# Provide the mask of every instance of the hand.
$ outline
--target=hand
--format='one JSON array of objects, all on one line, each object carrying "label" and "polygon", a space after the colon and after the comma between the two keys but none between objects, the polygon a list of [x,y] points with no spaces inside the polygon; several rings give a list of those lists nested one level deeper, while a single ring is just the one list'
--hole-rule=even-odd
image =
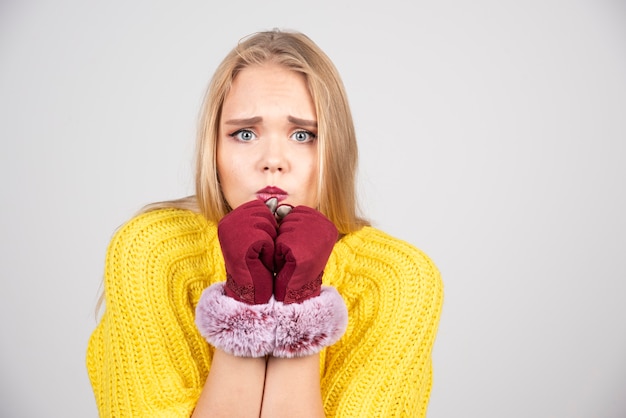
[{"label": "hand", "polygon": [[300,303],[310,298],[320,295],[323,271],[338,237],[338,231],[332,222],[319,212],[306,206],[296,206],[282,220],[278,229],[278,235],[275,241],[275,249],[274,260],[276,275],[274,287],[274,295],[276,300],[286,304],[295,303]]},{"label": "hand", "polygon": [[262,202],[257,199],[240,206],[229,213],[218,223],[218,236],[226,266],[227,280],[224,287],[226,295],[244,303],[253,304],[263,304],[268,302],[272,295],[274,274],[274,241],[277,235],[277,223],[274,216]]},{"label": "hand", "polygon": [[265,201],[265,205],[267,206],[278,222],[280,222],[294,207],[288,204],[281,204],[280,206],[278,200],[275,196]]}]

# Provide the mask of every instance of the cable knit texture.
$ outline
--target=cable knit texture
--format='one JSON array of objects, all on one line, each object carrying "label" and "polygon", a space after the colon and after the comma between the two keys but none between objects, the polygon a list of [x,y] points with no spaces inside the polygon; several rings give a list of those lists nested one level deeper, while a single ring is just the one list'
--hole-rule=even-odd
[{"label": "cable knit texture", "polygon": [[[195,310],[203,290],[211,285],[227,280],[215,225],[206,221],[201,215],[177,209],[163,209],[143,214],[129,221],[114,236],[107,251],[104,281],[106,308],[89,341],[87,351],[87,368],[101,417],[190,417],[207,377],[214,349],[205,341],[195,324]],[[442,307],[443,287],[437,268],[427,256],[413,246],[370,226],[342,238],[335,246],[324,271],[323,285],[335,287],[345,302],[348,312],[347,330],[338,341],[320,352],[320,374],[324,407],[327,417],[425,417],[432,383],[432,351]]]}]

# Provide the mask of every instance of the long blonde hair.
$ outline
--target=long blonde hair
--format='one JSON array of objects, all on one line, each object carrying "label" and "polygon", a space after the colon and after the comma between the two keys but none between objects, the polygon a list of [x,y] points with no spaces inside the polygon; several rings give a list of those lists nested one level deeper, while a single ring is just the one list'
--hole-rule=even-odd
[{"label": "long blonde hair", "polygon": [[329,58],[312,40],[302,33],[276,30],[254,33],[241,40],[219,65],[209,85],[202,104],[197,137],[195,186],[196,194],[182,199],[148,205],[144,210],[168,207],[174,207],[198,211],[211,221],[218,222],[230,209],[220,189],[216,160],[218,130],[223,103],[235,77],[246,67],[270,62],[281,65],[304,75],[316,109],[318,126],[319,178],[318,186],[319,210],[331,220],[342,234],[352,232],[369,223],[359,215],[356,188],[356,175],[358,155],[355,131],[346,93],[338,72]]}]

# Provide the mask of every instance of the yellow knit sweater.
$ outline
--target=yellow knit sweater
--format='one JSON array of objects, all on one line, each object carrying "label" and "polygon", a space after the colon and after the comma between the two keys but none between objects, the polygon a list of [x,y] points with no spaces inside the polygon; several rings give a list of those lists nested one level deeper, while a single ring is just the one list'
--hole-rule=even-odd
[{"label": "yellow knit sweater", "polygon": [[[89,341],[87,351],[87,368],[101,417],[190,417],[209,372],[213,350],[201,336],[194,325],[195,307],[203,290],[211,284],[225,280],[224,264],[215,226],[200,215],[183,210],[165,209],[143,214],[129,221],[114,236],[107,252],[105,272],[105,312]],[[344,336],[335,344],[320,353],[321,386],[326,415],[330,417],[425,417],[432,383],[431,353],[442,307],[442,283],[437,268],[426,255],[411,245],[371,227],[366,228],[344,236],[335,246],[324,273],[324,284],[334,286],[345,300],[349,313],[349,324]]]}]

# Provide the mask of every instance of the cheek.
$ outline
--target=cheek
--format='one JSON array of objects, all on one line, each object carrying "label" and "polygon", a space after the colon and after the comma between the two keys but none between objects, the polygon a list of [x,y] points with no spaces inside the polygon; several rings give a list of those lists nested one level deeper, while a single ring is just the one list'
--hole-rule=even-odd
[{"label": "cheek", "polygon": [[[217,166],[218,176],[223,188],[228,187],[232,187],[238,183],[240,175],[236,162],[231,159],[219,159]],[[225,194],[228,191],[224,190]]]},{"label": "cheek", "polygon": [[222,164],[218,164],[218,177],[221,191],[224,198],[230,207],[234,209],[239,205],[240,197],[238,196],[239,182],[237,175],[230,167],[226,167]]},{"label": "cheek", "polygon": [[216,165],[218,176],[224,196],[228,199],[231,192],[232,192],[233,186],[236,182],[237,174],[236,168],[237,166],[236,162],[232,160],[232,155],[227,152],[220,147],[217,152]]},{"label": "cheek", "polygon": [[306,176],[308,180],[307,183],[311,186],[317,184],[318,174],[318,169],[316,164],[312,164],[309,168]]},{"label": "cheek", "polygon": [[308,207],[316,207],[318,198],[317,194],[319,175],[318,174],[317,152],[313,155],[309,155],[306,162],[302,161],[304,169],[301,174],[301,181],[306,185],[304,190]]},{"label": "cheek", "polygon": [[237,163],[236,158],[237,154],[230,143],[223,139],[218,142],[216,156],[217,170],[219,175],[224,178],[231,177],[236,170],[238,164]]},{"label": "cheek", "polygon": [[315,150],[309,155],[308,162],[308,172],[309,184],[316,184],[318,179],[318,175],[319,167],[318,161],[317,150]]}]

